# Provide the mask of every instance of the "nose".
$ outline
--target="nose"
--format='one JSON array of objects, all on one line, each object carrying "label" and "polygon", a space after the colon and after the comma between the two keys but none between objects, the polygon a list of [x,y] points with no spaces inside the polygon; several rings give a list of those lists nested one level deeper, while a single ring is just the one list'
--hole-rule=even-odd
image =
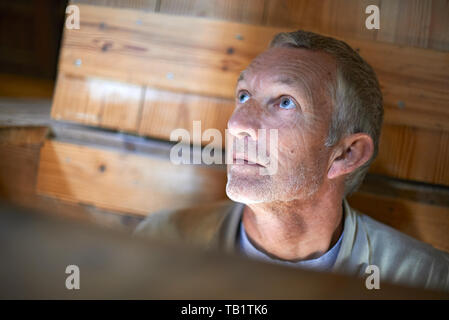
[{"label": "nose", "polygon": [[257,106],[253,104],[246,106],[241,106],[237,107],[227,123],[228,131],[232,136],[236,138],[241,139],[246,137],[256,141],[258,137],[257,136],[257,132],[260,127],[260,121],[261,113],[257,110]]}]

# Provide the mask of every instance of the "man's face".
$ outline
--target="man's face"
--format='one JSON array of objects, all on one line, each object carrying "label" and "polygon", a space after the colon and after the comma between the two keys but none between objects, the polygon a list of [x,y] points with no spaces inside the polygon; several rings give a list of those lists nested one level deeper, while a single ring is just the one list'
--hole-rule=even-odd
[{"label": "man's face", "polygon": [[[271,163],[275,161],[277,165],[276,174],[262,176],[260,164],[227,164],[228,180],[226,190],[228,196],[235,201],[246,203],[254,203],[303,199],[309,197],[317,191],[325,178],[328,169],[329,151],[324,145],[328,132],[331,116],[332,107],[328,84],[335,79],[335,61],[326,53],[294,48],[271,48],[258,56],[242,74],[236,88],[236,108],[228,123],[228,130],[232,137],[243,142],[245,147],[267,145],[266,149]],[[271,152],[272,148],[258,133],[258,129],[266,129],[266,140],[270,138],[269,129],[278,129],[277,153]],[[233,157],[242,158],[238,151]]]}]

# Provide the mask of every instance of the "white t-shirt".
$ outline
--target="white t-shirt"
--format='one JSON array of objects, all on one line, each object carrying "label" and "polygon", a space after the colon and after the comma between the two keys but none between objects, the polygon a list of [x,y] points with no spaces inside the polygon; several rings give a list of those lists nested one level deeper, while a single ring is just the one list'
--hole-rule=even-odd
[{"label": "white t-shirt", "polygon": [[330,271],[335,263],[341,244],[343,236],[343,231],[340,237],[336,244],[329,250],[321,256],[315,259],[305,260],[293,262],[272,258],[263,252],[259,250],[252,244],[248,238],[242,221],[240,223],[238,241],[240,252],[248,257],[268,262],[280,264],[289,266],[294,267],[311,269],[317,271]]}]

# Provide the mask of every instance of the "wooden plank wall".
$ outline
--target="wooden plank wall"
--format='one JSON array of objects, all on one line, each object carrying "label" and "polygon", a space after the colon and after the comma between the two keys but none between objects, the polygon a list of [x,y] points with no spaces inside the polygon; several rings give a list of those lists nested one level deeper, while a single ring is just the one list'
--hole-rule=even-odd
[{"label": "wooden plank wall", "polygon": [[188,207],[201,202],[212,202],[225,198],[226,171],[222,168],[214,169],[208,167],[188,165],[180,166],[172,164],[169,160],[168,156],[160,158],[115,149],[109,150],[98,146],[89,146],[78,144],[50,140],[45,143],[41,152],[40,167],[37,185],[37,189],[48,195],[71,202],[76,203],[81,200],[85,203],[114,211],[144,215],[169,207],[178,208]]},{"label": "wooden plank wall", "polygon": [[[52,114],[53,118],[136,133],[156,138],[169,139],[169,134],[173,129],[181,127],[191,130],[192,120],[201,120],[206,127],[224,130],[228,116],[232,113],[235,82],[237,75],[257,54],[264,50],[274,34],[300,27],[341,37],[354,47],[373,65],[380,79],[385,100],[385,124],[378,158],[371,168],[371,172],[398,178],[449,185],[449,152],[447,134],[449,127],[449,53],[440,50],[446,33],[428,31],[430,40],[423,46],[402,26],[415,16],[411,13],[401,18],[394,26],[385,22],[379,31],[369,31],[364,26],[364,2],[325,1],[320,5],[312,1],[286,1],[259,3],[255,1],[160,1],[155,4],[144,2],[131,2],[128,7],[146,10],[131,10],[106,7],[80,5],[83,23],[81,30],[66,30],[60,58],[59,73]],[[338,19],[343,10],[354,13],[360,19]],[[402,9],[406,3],[400,2],[397,7]],[[404,46],[405,39],[410,39],[409,46]],[[316,18],[302,20],[303,15]],[[396,10],[384,9],[389,15]],[[431,5],[441,7],[440,2]],[[284,21],[278,24],[276,17]],[[433,15],[442,15],[437,10]],[[395,29],[395,37],[390,35]]]},{"label": "wooden plank wall", "polygon": [[0,99],[0,201],[45,213],[88,222],[106,227],[129,232],[142,220],[142,216],[133,215],[129,213],[125,215],[109,210],[100,209],[81,201],[72,202],[62,201],[57,198],[39,194],[36,191],[38,172],[40,161],[41,149],[47,140],[48,135],[53,131],[49,115],[51,103],[49,100],[30,100]]},{"label": "wooden plank wall", "polygon": [[[243,0],[187,0],[123,1],[101,0],[90,6],[91,1],[74,1],[81,7],[81,30],[64,30],[64,38],[60,56],[58,80],[53,102],[52,118],[62,121],[68,121],[166,140],[173,129],[182,127],[191,130],[192,120],[202,120],[203,129],[216,128],[223,131],[234,106],[233,91],[238,74],[257,54],[263,51],[274,33],[302,28],[344,39],[372,64],[379,76],[385,99],[385,118],[379,154],[369,173],[449,187],[449,2],[440,0],[419,1],[393,0],[358,1],[332,0],[317,1]],[[98,159],[124,164],[119,155],[111,155],[103,150],[82,148],[82,154],[94,160],[82,164],[87,172],[97,175],[100,180],[90,188],[87,180],[74,177],[78,165],[64,163],[64,155],[80,152],[80,145],[50,142],[44,146],[38,185],[41,193],[72,201],[85,201],[98,206],[141,214],[147,212],[148,204],[141,194],[124,209],[115,198],[116,194],[112,192],[118,182],[101,178],[98,169]],[[449,208],[441,196],[436,203],[422,202],[423,198],[393,197],[385,191],[374,192],[363,189],[349,200],[357,208],[411,235],[449,251],[448,224]],[[376,3],[381,9],[381,30],[366,30],[364,7]],[[137,176],[144,171],[137,160],[127,162]],[[83,188],[94,191],[106,187],[105,196],[88,194]],[[142,186],[149,187],[156,176],[147,176]]]}]

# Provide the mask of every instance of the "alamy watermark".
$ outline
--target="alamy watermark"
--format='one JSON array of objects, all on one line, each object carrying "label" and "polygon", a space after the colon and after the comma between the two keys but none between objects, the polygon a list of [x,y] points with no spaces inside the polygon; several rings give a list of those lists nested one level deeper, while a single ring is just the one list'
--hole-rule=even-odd
[{"label": "alamy watermark", "polygon": [[[180,128],[173,130],[170,135],[170,141],[177,141],[179,142],[170,149],[170,161],[174,164],[225,164],[252,165],[259,168],[260,175],[271,175],[276,174],[278,167],[278,129],[257,129],[259,130],[247,129],[243,131],[241,137],[236,137],[230,134],[228,129],[225,130],[225,156],[223,156],[222,147],[223,135],[218,129],[208,129],[203,132],[201,130],[201,121],[193,121],[193,128],[192,135],[188,130]],[[201,149],[201,145],[202,141],[210,141],[205,147]],[[191,154],[191,144],[193,144],[193,154]]]},{"label": "alamy watermark", "polygon": [[367,14],[371,14],[366,18],[365,23],[365,25],[368,30],[376,29],[380,29],[380,11],[378,6],[376,5],[368,5],[365,10],[366,15]]},{"label": "alamy watermark", "polygon": [[68,15],[65,21],[65,27],[68,29],[80,29],[80,10],[78,6],[76,5],[70,5],[66,7],[66,14]]},{"label": "alamy watermark", "polygon": [[68,265],[65,270],[65,273],[70,275],[66,278],[65,285],[68,290],[79,290],[80,288],[80,270],[78,266],[76,265]]},{"label": "alamy watermark", "polygon": [[380,270],[378,266],[374,265],[368,265],[365,270],[365,273],[370,275],[366,278],[365,283],[365,287],[369,290],[376,289],[380,289]]}]

